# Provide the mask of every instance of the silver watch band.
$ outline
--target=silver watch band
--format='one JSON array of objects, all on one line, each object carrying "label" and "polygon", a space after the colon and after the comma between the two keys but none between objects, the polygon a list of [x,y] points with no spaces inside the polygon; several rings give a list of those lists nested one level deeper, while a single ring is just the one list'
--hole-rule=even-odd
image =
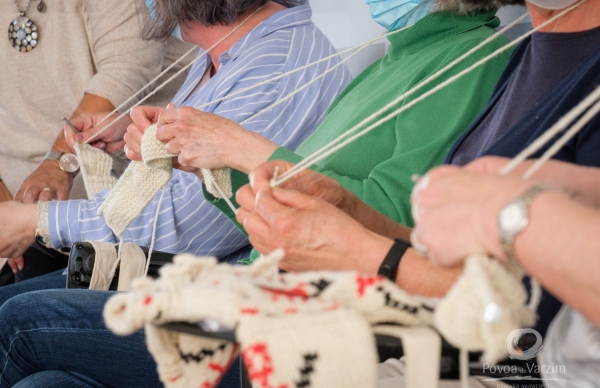
[{"label": "silver watch band", "polygon": [[507,233],[503,231],[500,225],[499,237],[504,254],[509,261],[517,260],[513,247],[515,238],[527,227],[530,221],[529,218],[529,208],[531,203],[535,196],[543,192],[557,190],[552,187],[545,185],[535,185],[524,192],[508,203],[505,207],[515,203],[520,203],[525,212],[522,226],[518,230]]},{"label": "silver watch band", "polygon": [[63,154],[62,152],[56,151],[49,151],[44,157],[43,159],[45,160],[49,160],[58,161]]}]

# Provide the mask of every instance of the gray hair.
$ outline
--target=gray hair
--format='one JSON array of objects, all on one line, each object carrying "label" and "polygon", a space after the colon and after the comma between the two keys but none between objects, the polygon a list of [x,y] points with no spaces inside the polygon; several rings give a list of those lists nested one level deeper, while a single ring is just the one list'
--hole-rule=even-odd
[{"label": "gray hair", "polygon": [[269,0],[155,0],[155,5],[153,11],[157,20],[147,25],[144,31],[144,37],[148,39],[161,40],[168,38],[175,28],[179,25],[191,22],[198,22],[206,26],[225,25],[233,23],[246,13],[255,10],[269,2]]},{"label": "gray hair", "polygon": [[434,7],[434,12],[449,11],[453,11],[462,14],[466,14],[480,12],[487,12],[501,7],[505,5],[525,5],[525,0],[438,0],[436,5]]}]

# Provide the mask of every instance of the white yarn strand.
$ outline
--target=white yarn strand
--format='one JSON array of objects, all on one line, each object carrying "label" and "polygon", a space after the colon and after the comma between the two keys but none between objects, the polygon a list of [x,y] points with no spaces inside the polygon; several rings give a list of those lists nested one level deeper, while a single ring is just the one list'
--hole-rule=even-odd
[{"label": "white yarn strand", "polygon": [[[527,17],[527,12],[516,20],[480,43],[447,65],[392,101],[376,112],[372,114],[350,129],[293,167],[283,175],[279,181],[273,183],[275,186],[290,178],[287,176],[292,174],[297,170],[304,170],[305,165],[309,166],[315,163],[311,160],[316,157],[345,138],[351,135],[382,114],[387,110],[392,108],[424,87],[435,80],[459,63],[489,43],[494,40]],[[509,47],[505,47],[503,51],[507,50]],[[501,52],[492,54],[499,55]]]},{"label": "white yarn strand", "polygon": [[[143,87],[124,102],[117,107],[111,112],[97,123],[96,126],[100,125],[109,117],[114,114],[117,113],[126,106],[137,96],[153,84],[159,79],[170,71],[174,67],[178,64],[185,58],[195,51],[196,51],[197,47],[195,46],[184,54],[178,59],[173,63],[165,69]],[[190,64],[186,65],[184,69],[186,70],[198,60],[202,56],[198,56],[198,58],[195,58]],[[165,84],[163,84],[158,87],[161,88],[165,86]],[[177,76],[182,73],[178,71]]]},{"label": "white yarn strand", "polygon": [[513,171],[517,167],[545,145],[555,136],[564,130],[578,117],[582,114],[600,98],[600,88],[598,88],[583,100],[543,134],[539,137],[530,145],[509,162],[500,172],[501,176],[507,174]]},{"label": "white yarn strand", "polygon": [[212,183],[219,193],[224,200],[233,212],[236,215],[238,210],[227,196],[217,182],[217,181],[212,182]]},{"label": "white yarn strand", "polygon": [[[365,135],[374,129],[394,118],[411,107],[466,75],[519,43],[534,33],[563,16],[583,3],[584,0],[566,9],[557,15],[492,53],[461,72],[443,82],[409,103],[386,116],[370,126],[343,142],[338,142],[354,133],[367,123],[380,115],[385,111],[397,104],[454,66],[497,37],[506,30],[506,28],[493,35],[461,56],[451,63],[390,103],[332,141],[293,167],[281,176],[280,180],[271,182],[272,187],[278,186],[317,162],[325,158],[357,139]],[[514,25],[514,21],[512,24],[506,27]],[[525,18],[524,14],[521,18]]]},{"label": "white yarn strand", "polygon": [[166,190],[166,186],[163,186],[162,192],[158,202],[157,210],[154,218],[153,225],[151,240],[144,272],[144,276],[147,276],[152,255],[154,248],[158,223],[159,215],[160,215],[161,207],[164,197]]},{"label": "white yarn strand", "polygon": [[[195,109],[200,110],[216,103],[238,96],[261,86],[277,81],[283,78],[307,69],[313,66],[330,60],[352,51],[357,50],[361,51],[367,47],[380,40],[403,31],[411,27],[412,25],[398,30],[386,33],[368,41],[360,44],[335,53],[329,56],[302,66],[290,71],[271,78],[235,92],[195,107]],[[347,62],[348,59],[345,59],[341,62]],[[351,54],[355,55],[356,53]]]},{"label": "white yarn strand", "polygon": [[[135,104],[125,112],[120,115],[109,124],[103,128],[87,140],[84,144],[88,144],[109,128],[111,126],[130,113],[133,108],[139,106],[149,98],[171,82],[190,67],[201,58],[207,55],[218,46],[248,22],[253,16],[265,7],[260,7],[239,24],[207,50],[197,56],[197,58],[189,64],[184,67],[174,75],[156,88],[146,96]],[[150,85],[146,85],[142,90],[143,90]]]},{"label": "white yarn strand", "polygon": [[597,102],[592,108],[557,141],[543,154],[525,174],[524,178],[529,178],[545,163],[558,153],[563,146],[585,127],[600,111],[600,102]]},{"label": "white yarn strand", "polygon": [[303,91],[309,87],[316,82],[317,82],[339,67],[343,65],[363,50],[369,46],[369,44],[365,44],[357,49],[357,50],[339,63],[330,68],[318,76],[313,79],[309,82],[303,85],[294,91],[283,98],[277,100],[274,104],[263,109],[253,115],[240,123],[241,126],[255,119],[259,116],[266,112],[270,111],[276,107],[284,103],[292,98],[297,94]]}]

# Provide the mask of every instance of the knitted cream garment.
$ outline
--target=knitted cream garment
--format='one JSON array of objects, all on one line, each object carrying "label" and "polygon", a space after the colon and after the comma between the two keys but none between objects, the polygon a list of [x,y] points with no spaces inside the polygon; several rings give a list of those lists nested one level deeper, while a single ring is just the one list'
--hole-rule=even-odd
[{"label": "knitted cream garment", "polygon": [[[339,386],[358,387],[373,387],[371,369],[376,363],[372,340],[354,342],[354,337],[363,339],[372,335],[371,330],[364,328],[364,320],[370,327],[382,322],[413,326],[435,326],[449,342],[462,349],[485,352],[483,359],[494,362],[506,357],[505,339],[512,330],[533,324],[533,313],[525,307],[526,293],[521,281],[522,271],[515,265],[506,265],[486,257],[472,257],[468,259],[464,273],[434,312],[384,278],[345,272],[321,272],[279,275],[277,269],[282,253],[276,252],[258,260],[250,267],[219,266],[214,258],[197,258],[187,255],[176,257],[175,264],[163,267],[159,280],[143,279],[133,283],[133,292],[116,295],[106,305],[104,315],[107,326],[117,334],[127,335],[145,325],[149,348],[157,362],[161,379],[167,387],[212,387],[217,383],[237,349],[232,346],[216,341],[165,331],[150,325],[171,322],[217,321],[227,327],[235,328],[242,355],[256,386],[295,386],[296,382],[311,380],[304,386],[319,387]],[[301,372],[311,370],[309,377]],[[369,354],[368,360],[364,359],[364,351]],[[338,341],[338,336],[349,337]]]},{"label": "knitted cream garment", "polygon": [[142,210],[147,206],[155,195],[170,179],[172,175],[172,155],[167,152],[164,144],[157,140],[155,135],[156,129],[156,123],[147,129],[142,139],[142,157],[144,162],[132,162],[109,194],[105,201],[98,210],[98,215],[104,215],[107,224],[117,236],[121,236],[130,223],[141,214]]},{"label": "knitted cream garment", "polygon": [[227,198],[231,198],[233,195],[231,179],[231,168],[225,168],[223,169],[210,170],[208,169],[201,169],[202,174],[204,178],[204,184],[208,192],[216,198],[222,199],[223,197],[215,185],[216,184],[219,186]]},{"label": "knitted cream garment", "polygon": [[117,182],[117,179],[110,174],[113,166],[113,160],[111,156],[105,152],[97,148],[87,144],[76,143],[75,147],[80,165],[81,172],[88,198],[92,198],[97,193],[104,190],[111,190]]},{"label": "knitted cream garment", "polygon": [[[121,236],[130,223],[141,214],[142,210],[147,206],[158,191],[167,184],[172,175],[172,159],[175,155],[167,153],[165,145],[156,138],[157,124],[152,124],[146,131],[142,139],[142,158],[144,162],[132,162],[118,181],[98,211],[98,215],[104,215],[107,224],[117,236]],[[80,147],[82,154],[88,163],[87,172],[84,176],[86,180],[86,189],[91,190],[104,189],[104,185],[111,179],[110,172],[112,164],[112,158],[103,152],[87,145]],[[213,184],[218,183],[228,197],[232,196],[230,169],[210,170],[202,169],[207,190],[217,198],[223,198]]]},{"label": "knitted cream garment", "polygon": [[214,387],[239,349],[234,346],[213,340],[165,331],[151,325],[169,322],[217,321],[227,327],[235,328],[241,354],[248,369],[251,380],[259,387],[375,387],[377,357],[371,326],[380,322],[387,322],[411,325],[431,325],[432,311],[384,278],[348,272],[326,272],[279,275],[277,269],[283,253],[277,252],[248,267],[218,265],[215,258],[197,258],[187,255],[176,257],[174,264],[163,267],[158,280],[142,279],[133,283],[134,291],[115,295],[106,305],[104,315],[107,326],[117,334],[128,335],[145,326],[149,349],[157,362],[161,381],[168,387]]},{"label": "knitted cream garment", "polygon": [[522,283],[523,272],[517,264],[513,263],[506,265],[497,260],[484,256],[473,255],[467,259],[463,274],[437,307],[435,314],[435,326],[448,342],[458,348],[470,351],[484,351],[483,361],[492,363],[508,357],[505,341],[511,331],[523,327],[531,327],[535,322],[536,303],[528,307],[527,303],[528,295]]},{"label": "knitted cream garment", "polygon": [[[95,258],[92,277],[91,277],[89,289],[96,290],[108,290],[113,280],[115,273],[118,258],[115,244],[106,242],[88,241],[93,245],[95,253]],[[132,280],[144,276],[146,257],[144,253],[138,245],[134,243],[120,243],[118,249],[121,249],[121,259],[119,262],[119,277],[117,291],[129,291]]]}]

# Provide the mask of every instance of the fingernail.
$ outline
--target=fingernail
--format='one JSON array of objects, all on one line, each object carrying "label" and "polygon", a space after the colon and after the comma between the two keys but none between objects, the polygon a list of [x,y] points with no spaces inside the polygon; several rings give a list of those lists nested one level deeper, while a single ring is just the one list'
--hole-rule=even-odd
[{"label": "fingernail", "polygon": [[80,134],[78,134],[77,133],[76,138],[78,142],[82,142],[84,141],[84,137]]},{"label": "fingernail", "polygon": [[420,215],[419,207],[417,203],[413,203],[411,211],[412,211],[412,217],[414,222],[417,223],[419,223],[418,222]]}]

